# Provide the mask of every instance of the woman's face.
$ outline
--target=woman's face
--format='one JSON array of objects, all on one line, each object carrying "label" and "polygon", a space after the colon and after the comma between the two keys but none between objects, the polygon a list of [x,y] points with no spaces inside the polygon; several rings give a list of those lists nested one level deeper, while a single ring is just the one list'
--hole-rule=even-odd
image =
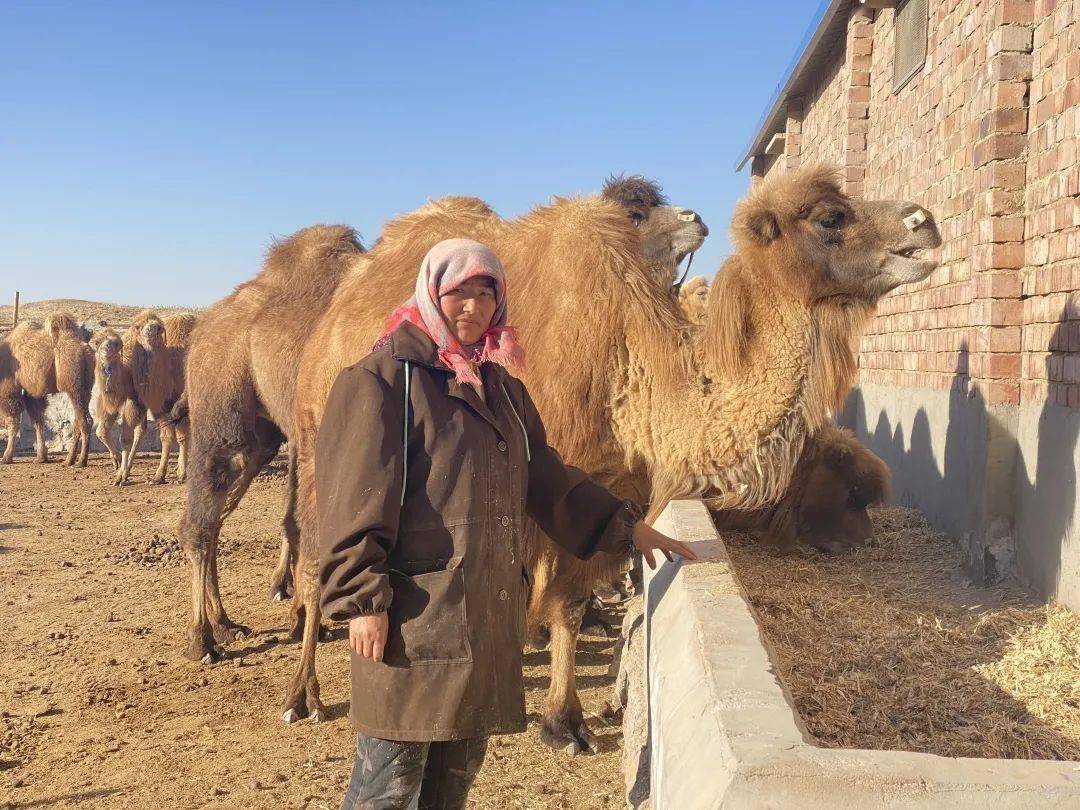
[{"label": "woman's face", "polygon": [[496,310],[497,304],[493,281],[486,277],[474,277],[466,281],[458,287],[440,296],[439,302],[442,313],[453,334],[462,345],[469,345],[478,342],[489,327]]}]

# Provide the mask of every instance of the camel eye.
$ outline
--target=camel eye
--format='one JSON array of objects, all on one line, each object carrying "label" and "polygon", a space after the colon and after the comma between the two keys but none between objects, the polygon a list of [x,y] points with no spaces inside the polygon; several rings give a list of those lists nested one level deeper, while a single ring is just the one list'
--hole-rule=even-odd
[{"label": "camel eye", "polygon": [[632,222],[636,225],[640,225],[645,219],[645,215],[638,211],[630,211],[629,216]]},{"label": "camel eye", "polygon": [[837,230],[841,228],[844,222],[844,215],[842,211],[833,211],[828,214],[819,221],[819,223],[822,227],[833,230]]}]

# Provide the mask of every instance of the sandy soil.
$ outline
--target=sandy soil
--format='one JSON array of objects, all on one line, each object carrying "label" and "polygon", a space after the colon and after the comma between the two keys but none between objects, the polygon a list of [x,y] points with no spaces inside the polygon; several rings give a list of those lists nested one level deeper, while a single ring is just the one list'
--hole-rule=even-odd
[{"label": "sandy soil", "polygon": [[[20,320],[31,319],[42,320],[53,312],[62,311],[70,313],[77,321],[92,319],[100,319],[111,325],[129,323],[140,312],[145,309],[151,309],[162,316],[191,311],[198,312],[196,308],[170,306],[139,306],[73,299],[49,299],[40,301],[20,303]],[[0,325],[6,327],[10,325],[14,307],[11,304],[0,305]]]},{"label": "sandy soil", "polygon": [[[187,662],[179,652],[190,609],[188,569],[173,532],[183,501],[178,485],[147,485],[153,462],[147,455],[136,463],[131,487],[113,489],[105,458],[95,455],[86,471],[22,460],[0,470],[0,623],[6,630],[0,661],[0,806],[27,807],[337,807],[351,767],[352,737],[345,718],[348,691],[346,646],[341,636],[320,648],[319,672],[331,718],[321,724],[283,725],[278,707],[299,648],[286,637],[286,608],[267,599],[266,588],[276,557],[283,470],[280,466],[256,480],[243,504],[222,531],[222,596],[233,618],[255,628],[254,638],[237,644],[224,662],[208,667]],[[600,755],[573,758],[540,745],[536,723],[547,681],[547,652],[529,653],[526,677],[531,726],[527,734],[493,740],[471,804],[478,808],[600,808],[621,806],[618,729],[606,727],[597,717],[608,695],[611,641],[586,637],[579,646],[579,684],[584,705],[600,741]]]}]

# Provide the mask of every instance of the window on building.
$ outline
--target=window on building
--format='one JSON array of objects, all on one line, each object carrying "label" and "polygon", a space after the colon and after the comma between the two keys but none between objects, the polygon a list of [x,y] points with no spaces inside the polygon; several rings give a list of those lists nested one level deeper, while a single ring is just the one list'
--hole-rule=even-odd
[{"label": "window on building", "polygon": [[921,69],[925,62],[927,50],[928,22],[928,0],[903,0],[896,6],[894,29],[894,71],[893,92],[898,91]]}]

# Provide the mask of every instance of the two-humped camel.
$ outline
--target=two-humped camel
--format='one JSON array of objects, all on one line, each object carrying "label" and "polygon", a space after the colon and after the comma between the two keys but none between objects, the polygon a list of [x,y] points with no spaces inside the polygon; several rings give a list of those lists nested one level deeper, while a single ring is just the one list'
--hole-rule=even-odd
[{"label": "two-humped camel", "polygon": [[[129,385],[128,402],[124,409],[122,450],[114,481],[118,486],[126,483],[145,430],[147,411],[152,415],[158,427],[161,443],[159,465],[150,483],[162,484],[166,480],[168,460],[175,440],[179,445],[176,473],[178,481],[184,481],[186,465],[187,423],[182,420],[174,424],[165,418],[184,392],[184,367],[187,348],[198,321],[197,315],[183,313],[162,318],[152,311],[142,311],[133,321],[122,337],[122,362],[125,373],[118,381],[118,385]],[[110,447],[116,465],[115,451]]]},{"label": "two-humped camel", "polygon": [[48,396],[59,393],[67,393],[73,408],[73,436],[64,464],[86,466],[90,432],[89,401],[93,378],[91,350],[84,341],[73,318],[68,313],[54,313],[46,319],[44,327],[32,322],[21,322],[0,344],[0,414],[4,419],[8,435],[7,445],[0,463],[11,463],[15,452],[21,414],[24,406],[34,427],[37,462],[48,462],[48,455],[44,433],[45,426],[44,417]]},{"label": "two-humped camel", "polygon": [[[301,363],[296,412],[301,537],[298,596],[305,610],[304,646],[285,704],[285,718],[324,716],[313,662],[318,631],[317,534],[314,516],[313,465],[315,437],[326,396],[339,371],[366,355],[390,308],[409,293],[422,257],[434,243],[462,235],[489,244],[507,266],[512,316],[532,354],[526,379],[546,423],[551,442],[567,458],[625,496],[651,502],[654,516],[671,498],[704,495],[725,508],[756,509],[778,501],[785,492],[807,436],[824,425],[849,386],[856,364],[851,343],[883,294],[901,284],[924,279],[936,264],[910,255],[941,243],[932,219],[913,203],[856,201],[843,195],[831,171],[810,168],[760,185],[739,207],[733,230],[739,255],[713,296],[703,329],[689,325],[670,293],[652,278],[637,232],[611,203],[599,198],[563,199],[514,221],[503,221],[479,200],[454,198],[438,201],[388,224],[380,241],[340,284],[330,309],[310,339]],[[548,744],[575,750],[594,747],[574,686],[573,655],[581,610],[593,585],[611,579],[626,561],[613,556],[579,562],[537,538],[525,527],[535,581],[529,622],[551,626],[553,675],[541,731]]]},{"label": "two-humped camel", "polygon": [[[269,590],[273,600],[288,598],[300,532],[295,519],[295,471],[293,413],[300,352],[320,317],[326,312],[341,277],[358,263],[364,251],[354,231],[342,225],[309,227],[272,246],[260,274],[217,303],[205,314],[188,354],[186,393],[173,409],[170,422],[189,417],[192,427],[186,504],[178,534],[193,563],[193,620],[186,654],[192,659],[212,661],[221,655],[221,645],[251,631],[230,619],[221,603],[216,562],[217,537],[222,521],[236,508],[257,472],[276,455],[283,441],[288,441],[290,449],[280,556]],[[636,177],[608,179],[601,196],[620,204],[624,222],[635,228],[659,268],[668,263],[673,277],[677,263],[699,247],[707,231],[697,214],[683,207],[669,205],[655,183]],[[294,610],[294,635],[303,633],[303,615]]]},{"label": "two-humped camel", "polygon": [[[764,541],[779,547],[789,547],[799,541],[829,553],[861,546],[872,538],[872,524],[867,507],[884,503],[891,493],[891,475],[887,466],[849,432],[829,423],[809,439],[783,498],[774,505],[747,512],[729,511],[715,516],[720,527],[752,531],[760,535]],[[709,283],[703,275],[687,279],[679,291],[679,303],[688,320],[696,324],[704,323],[708,305]]]}]

